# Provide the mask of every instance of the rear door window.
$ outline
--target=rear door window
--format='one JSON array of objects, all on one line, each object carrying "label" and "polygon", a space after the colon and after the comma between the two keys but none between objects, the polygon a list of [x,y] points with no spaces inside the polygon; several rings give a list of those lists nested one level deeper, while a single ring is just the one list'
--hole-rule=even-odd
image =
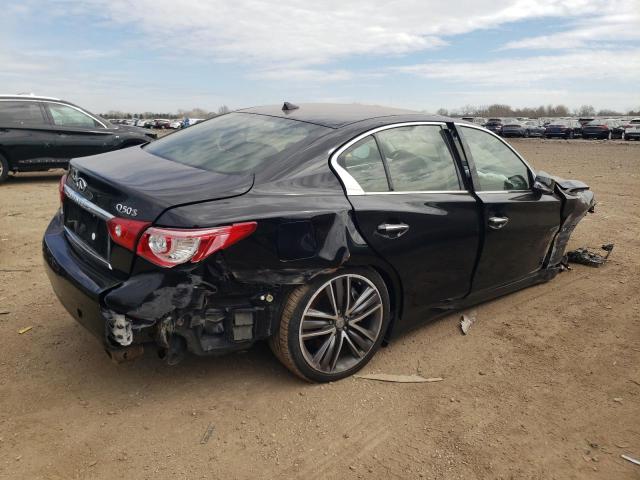
[{"label": "rear door window", "polygon": [[354,178],[365,192],[385,192],[389,191],[389,186],[382,158],[374,137],[370,135],[358,141],[343,152],[338,159],[338,163]]},{"label": "rear door window", "polygon": [[417,125],[392,128],[375,133],[389,169],[393,191],[447,191],[460,190],[460,180],[455,166],[453,157],[444,137],[444,129],[438,125]]},{"label": "rear door window", "polygon": [[42,110],[38,102],[32,101],[0,101],[0,125],[11,125],[30,126],[45,125],[46,121]]}]

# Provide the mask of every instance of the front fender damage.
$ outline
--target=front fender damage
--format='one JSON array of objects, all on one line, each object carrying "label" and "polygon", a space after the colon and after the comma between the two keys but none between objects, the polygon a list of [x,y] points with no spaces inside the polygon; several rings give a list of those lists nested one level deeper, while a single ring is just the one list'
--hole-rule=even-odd
[{"label": "front fender damage", "polygon": [[576,180],[565,180],[555,176],[556,187],[554,192],[562,199],[561,222],[560,228],[552,244],[546,263],[546,268],[556,269],[561,266],[570,237],[578,224],[589,212],[594,213],[596,202],[594,193],[590,190],[588,185]]}]

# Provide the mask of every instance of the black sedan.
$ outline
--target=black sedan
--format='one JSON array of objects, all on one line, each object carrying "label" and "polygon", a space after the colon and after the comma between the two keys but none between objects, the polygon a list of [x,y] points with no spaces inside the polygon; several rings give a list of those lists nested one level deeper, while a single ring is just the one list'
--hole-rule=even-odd
[{"label": "black sedan", "polygon": [[503,124],[502,120],[496,119],[490,119],[484,126],[484,127],[492,132],[497,134],[500,135],[502,134]]},{"label": "black sedan", "polygon": [[624,127],[621,121],[613,119],[596,119],[582,126],[583,138],[588,139],[606,139],[623,138],[624,132]]},{"label": "black sedan", "polygon": [[146,143],[157,136],[138,128],[121,125],[115,125],[71,103],[54,98],[19,95],[0,95],[0,182],[6,180],[9,172],[34,171],[43,171],[54,168],[66,168],[70,158],[87,156]]},{"label": "black sedan", "polygon": [[526,138],[533,137],[539,137],[543,136],[545,132],[545,128],[538,123],[533,121],[523,121],[521,122],[508,122],[503,125],[501,132],[502,136],[507,137],[522,137]]},{"label": "black sedan", "polygon": [[578,122],[571,120],[562,120],[553,122],[547,125],[545,129],[544,136],[549,139],[552,138],[558,138],[571,139],[576,136],[580,135],[581,128]]},{"label": "black sedan", "polygon": [[382,344],[404,329],[486,300],[552,279],[561,269],[565,247],[575,226],[594,204],[593,194],[584,183],[556,179],[534,170],[501,138],[481,127],[402,110],[356,105],[286,105],[282,107],[257,107],[219,116],[144,146],[71,161],[70,174],[61,181],[62,206],[46,230],[42,245],[48,276],[59,299],[73,317],[100,338],[112,358],[125,359],[141,354],[145,344],[154,344],[170,364],[179,361],[187,350],[202,356],[247,349],[257,340],[268,339],[275,354],[294,374],[311,381],[330,381],[348,376],[364,366]]}]

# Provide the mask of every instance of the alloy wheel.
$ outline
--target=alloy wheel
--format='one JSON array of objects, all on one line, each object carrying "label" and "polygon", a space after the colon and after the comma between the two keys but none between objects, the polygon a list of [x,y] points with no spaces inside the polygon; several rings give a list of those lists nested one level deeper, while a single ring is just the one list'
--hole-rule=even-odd
[{"label": "alloy wheel", "polygon": [[333,374],[343,372],[354,367],[363,361],[376,343],[381,333],[384,315],[382,298],[376,286],[364,276],[353,274],[345,274],[331,279],[319,287],[308,302],[304,310],[299,330],[299,344],[305,360],[310,367],[317,371],[327,374]]}]

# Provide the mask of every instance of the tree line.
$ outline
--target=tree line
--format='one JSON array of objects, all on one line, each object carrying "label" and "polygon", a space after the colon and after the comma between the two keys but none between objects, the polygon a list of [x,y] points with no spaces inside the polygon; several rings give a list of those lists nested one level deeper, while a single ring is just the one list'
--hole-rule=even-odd
[{"label": "tree line", "polygon": [[[486,106],[478,106],[468,105],[452,110],[441,108],[436,113],[440,115],[457,117],[464,116],[491,117],[524,117],[531,118],[576,116],[580,117],[601,116],[620,116],[624,115],[635,116],[640,116],[640,107],[635,110],[630,110],[625,113],[610,109],[603,109],[597,110],[591,105],[583,105],[577,109],[572,110],[564,105],[551,105],[535,107],[514,108],[505,104],[493,104]],[[188,110],[180,109],[176,112],[146,112],[134,113],[115,110],[110,110],[100,116],[107,118],[120,118],[124,119],[141,118],[147,119],[152,118],[177,119],[188,118],[209,118],[229,112],[230,108],[222,104],[215,113],[198,107]]]},{"label": "tree line", "polygon": [[160,118],[165,119],[201,118],[210,118],[230,112],[230,109],[225,105],[221,105],[215,113],[201,108],[193,108],[189,110],[180,109],[176,112],[171,113],[167,112],[144,112],[134,113],[115,110],[110,110],[99,115],[105,118],[120,119],[131,119],[135,118],[154,119]]},{"label": "tree line", "polygon": [[439,115],[459,117],[460,116],[495,117],[525,117],[529,118],[550,117],[559,117],[576,116],[580,117],[603,116],[618,116],[627,115],[631,116],[640,115],[640,107],[636,110],[631,110],[625,113],[610,109],[605,109],[597,110],[591,105],[583,105],[577,109],[571,110],[565,105],[551,105],[535,107],[514,108],[509,105],[503,104],[493,104],[486,106],[479,106],[467,105],[457,109],[449,110],[442,108],[437,111]]}]

